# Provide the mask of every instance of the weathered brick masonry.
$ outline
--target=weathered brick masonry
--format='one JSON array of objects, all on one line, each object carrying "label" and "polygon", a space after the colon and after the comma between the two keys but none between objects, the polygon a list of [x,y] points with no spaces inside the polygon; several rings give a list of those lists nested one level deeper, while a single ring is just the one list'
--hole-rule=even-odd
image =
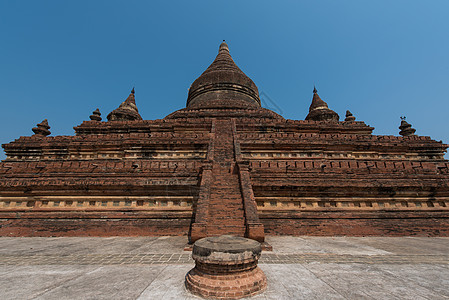
[{"label": "weathered brick masonry", "polygon": [[348,111],[344,121],[314,92],[309,114],[305,120],[287,120],[272,111],[261,107],[257,87],[232,61],[227,45],[223,43],[214,62],[190,87],[186,108],[179,110],[160,120],[142,120],[136,106],[134,92],[102,122],[99,110],[75,129],[75,136],[50,136],[49,126],[46,120],[33,129],[34,136],[20,138],[3,146],[7,157],[0,165],[0,235],[29,236],[189,235],[192,242],[204,236],[232,234],[263,241],[264,234],[291,235],[416,235],[449,236],[449,164],[443,157],[447,146],[428,137],[414,135],[414,130],[404,119],[401,125],[401,136],[378,136],[372,134],[373,128],[358,120]]}]

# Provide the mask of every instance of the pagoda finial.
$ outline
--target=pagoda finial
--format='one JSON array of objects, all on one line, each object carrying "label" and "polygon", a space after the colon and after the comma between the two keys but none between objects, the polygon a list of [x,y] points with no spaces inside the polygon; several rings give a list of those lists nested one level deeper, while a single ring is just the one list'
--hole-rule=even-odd
[{"label": "pagoda finial", "polygon": [[401,120],[401,124],[399,127],[400,131],[399,134],[403,136],[410,136],[415,134],[416,129],[412,128],[412,125],[407,122],[405,116],[401,116],[400,118]]},{"label": "pagoda finial", "polygon": [[219,52],[226,51],[228,51],[229,53],[229,49],[227,44],[224,39],[219,48]]},{"label": "pagoda finial", "polygon": [[346,111],[345,120],[343,121],[347,122],[351,122],[355,121],[356,118],[353,115],[349,110]]},{"label": "pagoda finial", "polygon": [[131,94],[135,94],[135,88],[133,87],[131,91]]},{"label": "pagoda finial", "polygon": [[131,92],[131,93],[126,100],[119,105],[119,107],[107,115],[108,122],[109,121],[125,121],[142,120],[142,118],[139,113],[135,102],[134,87]]},{"label": "pagoda finial", "polygon": [[329,109],[327,103],[321,99],[319,95],[317,93],[316,87],[314,86],[312,102],[309,108],[309,113],[306,117],[306,120],[319,121],[339,121],[339,115],[335,112],[333,110]]},{"label": "pagoda finial", "polygon": [[101,114],[98,108],[94,111],[93,111],[92,115],[89,118],[93,121],[100,121],[102,120],[101,115]]},{"label": "pagoda finial", "polygon": [[32,130],[34,133],[34,135],[45,136],[47,136],[51,134],[50,130],[49,132],[50,127],[48,124],[47,118],[46,120],[45,118],[42,122],[37,124],[37,127],[32,128]]}]

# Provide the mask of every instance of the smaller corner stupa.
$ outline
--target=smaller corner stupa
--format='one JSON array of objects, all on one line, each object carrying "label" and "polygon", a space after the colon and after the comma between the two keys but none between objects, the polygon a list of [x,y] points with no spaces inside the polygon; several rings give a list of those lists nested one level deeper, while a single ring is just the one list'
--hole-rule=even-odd
[{"label": "smaller corner stupa", "polygon": [[329,109],[327,103],[321,99],[317,92],[317,90],[314,86],[313,95],[313,97],[312,102],[309,108],[309,113],[306,117],[305,119],[307,120],[318,121],[339,121],[339,115],[335,112],[333,110]]},{"label": "smaller corner stupa", "polygon": [[398,133],[402,136],[410,136],[415,134],[416,129],[412,128],[412,125],[407,122],[405,116],[402,116],[401,119],[401,125],[399,126],[400,132]]},{"label": "smaller corner stupa", "polygon": [[116,109],[109,113],[107,117],[108,121],[127,121],[142,120],[142,118],[139,113],[135,102],[135,92],[134,87],[126,100],[120,104],[120,106]]},{"label": "smaller corner stupa", "polygon": [[96,121],[100,121],[102,120],[101,115],[101,113],[98,108],[96,110],[92,112],[92,114],[89,118],[91,119],[89,120]]},{"label": "smaller corner stupa", "polygon": [[354,122],[356,118],[353,115],[349,110],[346,111],[345,120],[343,121],[348,122]]},{"label": "smaller corner stupa", "polygon": [[38,123],[36,127],[32,128],[32,130],[34,133],[34,135],[41,136],[47,136],[51,134],[50,130],[49,132],[50,127],[48,124],[48,123],[47,119],[45,119],[40,123]]}]

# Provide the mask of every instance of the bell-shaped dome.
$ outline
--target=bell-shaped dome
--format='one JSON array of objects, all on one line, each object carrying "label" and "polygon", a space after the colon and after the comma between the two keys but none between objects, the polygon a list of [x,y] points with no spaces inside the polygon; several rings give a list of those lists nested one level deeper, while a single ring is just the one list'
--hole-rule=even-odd
[{"label": "bell-shaped dome", "polygon": [[258,90],[254,82],[241,71],[234,62],[229,52],[228,45],[223,41],[219,48],[219,52],[213,63],[194,81],[189,90],[186,108],[250,108],[261,107]]}]

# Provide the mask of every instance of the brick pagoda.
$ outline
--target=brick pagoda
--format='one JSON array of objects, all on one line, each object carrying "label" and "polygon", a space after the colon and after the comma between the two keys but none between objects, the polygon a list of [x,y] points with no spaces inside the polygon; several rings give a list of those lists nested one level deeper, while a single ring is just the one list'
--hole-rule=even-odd
[{"label": "brick pagoda", "polygon": [[127,99],[103,121],[99,110],[94,111],[89,120],[76,127],[74,136],[51,136],[47,119],[33,128],[34,135],[20,138],[3,146],[7,157],[0,165],[0,236],[86,236],[189,235],[191,243],[202,237],[229,234],[263,241],[265,235],[412,235],[449,236],[449,164],[443,157],[447,146],[428,137],[414,135],[414,130],[404,118],[401,124],[401,136],[372,135],[373,128],[358,120],[348,111],[344,121],[339,121],[339,115],[330,109],[314,89],[312,102],[306,120],[289,120],[261,106],[257,86],[232,61],[227,44],[223,42],[215,60],[190,87],[186,107],[158,120],[143,120],[138,111],[133,90]]}]

